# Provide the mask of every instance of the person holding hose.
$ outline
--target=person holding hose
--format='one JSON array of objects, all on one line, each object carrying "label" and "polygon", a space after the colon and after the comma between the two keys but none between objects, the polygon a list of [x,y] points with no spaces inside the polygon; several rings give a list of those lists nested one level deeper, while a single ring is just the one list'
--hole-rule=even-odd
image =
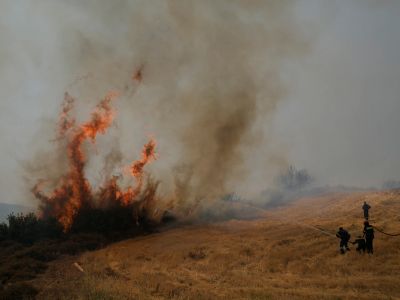
[{"label": "person holding hose", "polygon": [[347,230],[343,229],[345,228],[340,227],[338,232],[336,234],[337,237],[340,238],[340,253],[343,254],[347,251],[345,250],[349,251],[348,243],[351,237]]},{"label": "person holding hose", "polygon": [[365,221],[364,224],[364,231],[363,231],[366,242],[366,247],[367,253],[372,254],[373,254],[373,247],[374,231],[373,227],[370,225],[368,221]]}]

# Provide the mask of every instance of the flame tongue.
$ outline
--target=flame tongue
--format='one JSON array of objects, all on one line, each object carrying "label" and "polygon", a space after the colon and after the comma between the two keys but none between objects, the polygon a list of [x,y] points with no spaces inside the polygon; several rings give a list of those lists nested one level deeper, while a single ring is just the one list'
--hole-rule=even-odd
[{"label": "flame tongue", "polygon": [[134,202],[141,191],[144,178],[144,166],[155,159],[155,141],[152,139],[143,147],[141,159],[134,162],[130,168],[130,173],[136,180],[136,185],[134,188],[130,187],[122,192],[117,182],[118,177],[112,177],[105,185],[99,193],[93,194],[91,186],[84,173],[85,165],[87,161],[82,146],[85,141],[89,140],[94,143],[98,134],[104,134],[112,123],[115,116],[115,112],[112,107],[112,103],[117,97],[119,93],[109,92],[105,97],[95,108],[91,115],[90,120],[77,126],[75,118],[71,117],[71,112],[73,109],[75,100],[67,92],[65,94],[58,126],[58,139],[67,139],[67,154],[69,162],[69,169],[66,175],[62,179],[58,187],[53,191],[51,195],[45,195],[42,190],[43,181],[41,181],[31,190],[34,194],[41,202],[41,217],[56,217],[63,227],[65,232],[70,229],[78,212],[84,207],[89,208],[99,205],[106,206],[112,204],[128,205]]},{"label": "flame tongue", "polygon": [[133,190],[130,186],[122,195],[122,204],[126,205],[133,202],[136,197],[140,194],[143,185],[144,173],[144,169],[145,165],[156,159],[155,151],[156,143],[154,139],[150,139],[148,143],[143,146],[142,155],[141,159],[136,161],[131,165],[130,170],[131,175],[137,180],[136,185]]},{"label": "flame tongue", "polygon": [[141,159],[134,162],[131,167],[131,173],[135,178],[139,179],[143,177],[143,169],[146,164],[156,159],[155,152],[156,143],[154,139],[151,139],[148,143],[144,145],[142,152],[142,156]]},{"label": "flame tongue", "polygon": [[117,98],[117,93],[110,92],[106,96],[96,107],[89,121],[77,127],[73,133],[70,141],[68,145],[68,156],[70,163],[70,168],[68,176],[68,184],[71,189],[71,194],[64,206],[64,210],[59,217],[59,221],[63,226],[66,231],[71,227],[74,217],[83,204],[87,206],[93,202],[90,184],[86,178],[85,179],[84,170],[86,159],[82,147],[83,142],[89,138],[94,142],[98,133],[104,134],[106,130],[112,123],[114,117],[114,113],[111,106],[111,101]]},{"label": "flame tongue", "polygon": [[106,130],[112,123],[115,114],[111,106],[111,101],[115,99],[119,94],[115,92],[109,92],[106,96],[96,107],[95,111],[92,113],[92,117],[90,121],[81,125],[80,130],[82,134],[82,143],[85,139],[90,138],[94,142],[96,137],[98,133],[104,134]]}]

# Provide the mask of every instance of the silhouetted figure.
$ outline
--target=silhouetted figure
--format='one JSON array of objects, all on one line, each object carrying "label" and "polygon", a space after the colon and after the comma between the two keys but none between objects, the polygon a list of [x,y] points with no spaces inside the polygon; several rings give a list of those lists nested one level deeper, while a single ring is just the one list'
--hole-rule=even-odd
[{"label": "silhouetted figure", "polygon": [[350,235],[346,230],[341,227],[340,227],[338,232],[336,234],[337,237],[340,238],[340,253],[343,254],[344,254],[346,250],[348,251],[350,250],[348,246],[348,242],[349,242],[351,236]]},{"label": "silhouetted figure", "polygon": [[357,246],[356,250],[360,253],[365,253],[366,248],[366,244],[365,240],[362,236],[358,236],[358,238],[353,242],[351,243],[353,244],[357,244]]},{"label": "silhouetted figure", "polygon": [[365,221],[366,220],[368,220],[369,216],[369,209],[372,207],[365,202],[367,201],[364,201],[364,203],[362,207],[364,214]]},{"label": "silhouetted figure", "polygon": [[366,242],[366,247],[367,253],[373,254],[373,247],[374,231],[373,227],[370,225],[368,221],[365,221],[364,224],[364,234]]}]

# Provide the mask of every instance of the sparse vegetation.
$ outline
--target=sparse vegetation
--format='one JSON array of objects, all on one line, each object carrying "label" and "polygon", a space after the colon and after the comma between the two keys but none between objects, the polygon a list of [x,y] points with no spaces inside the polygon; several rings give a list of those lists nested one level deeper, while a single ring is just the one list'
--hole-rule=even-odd
[{"label": "sparse vegetation", "polygon": [[[90,231],[81,234],[73,233],[57,239],[42,239],[29,244],[14,240],[3,240],[0,245],[0,279],[2,283],[0,299],[103,299],[327,299],[395,299],[400,297],[398,287],[400,280],[392,274],[400,273],[399,258],[400,240],[376,233],[374,256],[358,254],[355,250],[340,256],[338,249],[338,239],[313,229],[313,225],[332,233],[340,226],[346,227],[354,237],[361,233],[363,220],[360,206],[365,198],[372,207],[373,224],[391,232],[400,232],[398,215],[400,196],[399,192],[359,193],[350,194],[343,193],[300,200],[276,209],[264,211],[263,219],[248,221],[233,220],[213,225],[198,225],[177,228],[147,237],[127,240],[105,247],[111,240],[111,236]],[[77,261],[85,272],[81,272],[72,265]],[[25,225],[31,222],[20,221]]]},{"label": "sparse vegetation", "polygon": [[285,205],[290,202],[303,196],[306,196],[308,192],[310,192],[309,188],[314,179],[307,170],[303,169],[298,170],[295,166],[291,165],[282,174],[278,175],[275,179],[275,186],[267,189],[262,192],[259,200],[254,202],[255,205],[261,206],[266,208],[270,208]]},{"label": "sparse vegetation", "polygon": [[[32,282],[40,290],[36,299],[88,299],[90,295],[112,299],[310,299],[318,300],[345,299],[396,299],[400,297],[399,259],[400,239],[376,233],[374,256],[358,254],[354,249],[342,256],[338,250],[338,239],[312,228],[316,225],[334,234],[339,226],[346,227],[354,237],[362,232],[363,220],[361,206],[364,199],[372,206],[371,215],[374,219],[374,225],[392,232],[400,231],[398,212],[400,208],[400,194],[395,192],[360,193],[350,194],[342,193],[299,200],[277,209],[266,211],[263,219],[248,221],[233,220],[212,225],[199,225],[176,228],[149,237],[126,240],[96,251],[84,253],[77,258],[52,262],[44,275]],[[75,259],[86,271],[80,274],[71,264]],[[47,283],[56,281],[51,286]]]}]

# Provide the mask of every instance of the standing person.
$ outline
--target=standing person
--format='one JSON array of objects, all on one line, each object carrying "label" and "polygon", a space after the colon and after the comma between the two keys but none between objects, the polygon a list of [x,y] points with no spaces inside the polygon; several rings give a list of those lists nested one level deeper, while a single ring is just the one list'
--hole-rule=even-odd
[{"label": "standing person", "polygon": [[370,225],[368,221],[365,221],[364,224],[364,234],[366,241],[366,247],[367,253],[373,254],[373,247],[374,231],[373,227]]},{"label": "standing person", "polygon": [[364,201],[364,203],[362,207],[364,214],[365,221],[366,220],[368,220],[369,216],[369,209],[372,207],[365,202],[367,201]]},{"label": "standing person", "polygon": [[338,232],[336,234],[337,237],[340,238],[340,253],[343,254],[344,254],[346,250],[348,251],[350,250],[348,246],[348,242],[349,242],[351,236],[350,235],[346,230],[341,227],[340,227]]}]

